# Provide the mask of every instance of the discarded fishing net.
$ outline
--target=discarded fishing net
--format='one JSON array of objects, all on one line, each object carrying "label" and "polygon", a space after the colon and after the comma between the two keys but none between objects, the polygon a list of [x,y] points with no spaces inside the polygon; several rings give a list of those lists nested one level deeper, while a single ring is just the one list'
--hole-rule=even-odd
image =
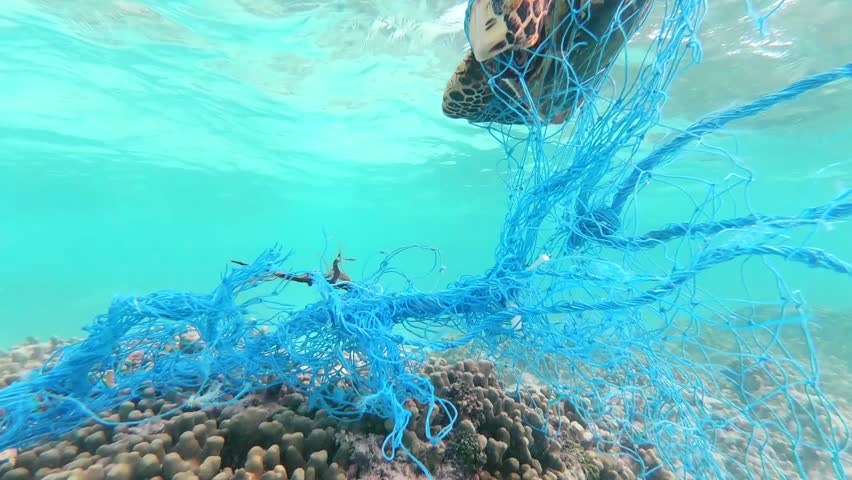
[{"label": "discarded fishing net", "polygon": [[[507,375],[534,379],[552,393],[530,424],[554,435],[561,408],[573,408],[594,433],[599,450],[633,458],[647,477],[665,469],[682,478],[754,478],[842,476],[849,430],[835,405],[822,390],[805,300],[785,285],[778,265],[796,263],[848,278],[852,265],[806,243],[810,231],[852,214],[849,190],[829,203],[797,212],[757,213],[742,201],[751,177],[742,169],[719,184],[690,177],[660,174],[688,144],[738,119],[753,116],[801,94],[852,76],[852,64],[804,79],[754,102],[703,117],[667,142],[644,154],[645,134],[658,123],[672,79],[701,53],[697,35],[706,4],[702,0],[530,2],[472,2],[467,19],[472,48],[450,81],[444,103],[446,115],[478,121],[506,148],[508,211],[496,249],[494,267],[481,275],[465,277],[441,291],[421,292],[410,286],[391,291],[388,280],[406,277],[393,263],[406,248],[389,254],[374,274],[342,284],[318,273],[287,270],[287,256],[274,247],[250,264],[228,270],[211,294],[163,291],[140,297],[116,297],[107,313],[94,320],[84,341],[62,348],[38,371],[0,391],[0,448],[23,447],[66,431],[153,388],[184,397],[179,409],[233,403],[251,392],[281,385],[306,393],[312,405],[341,420],[357,421],[367,414],[390,420],[394,428],[382,447],[387,460],[402,449],[412,401],[427,408],[426,437],[439,442],[453,429],[457,407],[439,397],[419,368],[432,353],[461,347],[495,362]],[[647,226],[640,201],[650,181],[662,181],[681,192],[690,212],[678,223]],[[648,51],[626,53],[623,44],[651,12],[662,20]],[[322,300],[300,309],[284,303],[287,281],[297,278],[318,291]],[[715,270],[736,271],[741,299],[717,293],[707,278]],[[773,288],[773,298],[748,293],[756,280]],[[272,292],[258,288],[276,272],[287,272]],[[659,464],[645,465],[640,449],[656,448]]]}]

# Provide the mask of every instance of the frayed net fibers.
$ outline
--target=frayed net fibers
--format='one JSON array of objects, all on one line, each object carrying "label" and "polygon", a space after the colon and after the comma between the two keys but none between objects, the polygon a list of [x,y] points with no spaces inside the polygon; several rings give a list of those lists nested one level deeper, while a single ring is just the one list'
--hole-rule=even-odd
[{"label": "frayed net fibers", "polygon": [[[646,133],[657,124],[666,104],[669,85],[688,65],[700,63],[701,49],[697,36],[707,4],[699,0],[659,0],[649,7],[664,19],[646,53],[618,49],[608,61],[603,48],[591,51],[582,65],[554,52],[572,52],[581,27],[555,28],[534,47],[503,52],[491,62],[489,111],[500,123],[477,122],[506,148],[508,209],[496,246],[494,267],[481,275],[465,277],[439,291],[423,292],[411,286],[388,291],[386,279],[406,276],[393,263],[410,246],[389,254],[374,273],[337,289],[321,274],[305,271],[322,300],[299,309],[285,303],[286,281],[267,291],[255,280],[275,271],[286,271],[288,255],[276,247],[262,253],[253,263],[228,270],[212,293],[162,291],[139,297],[120,297],[87,328],[87,339],[59,350],[41,369],[0,391],[0,448],[22,448],[72,430],[92,418],[108,423],[101,415],[153,386],[158,392],[182,395],[181,409],[231,403],[253,392],[284,384],[307,395],[312,405],[340,419],[356,421],[368,414],[393,421],[394,428],[382,447],[388,460],[403,449],[402,435],[412,414],[404,406],[413,399],[444,423],[424,434],[437,442],[447,436],[458,416],[455,405],[438,397],[419,367],[431,353],[462,347],[495,362],[508,376],[532,375],[552,393],[552,404],[539,406],[543,416],[567,401],[593,432],[602,453],[615,446],[644,466],[640,448],[655,446],[662,466],[680,478],[749,479],[820,475],[844,478],[842,458],[848,442],[847,424],[822,389],[806,301],[784,283],[776,262],[795,262],[848,280],[852,265],[826,251],[786,239],[852,214],[852,191],[827,204],[777,216],[751,211],[745,202],[730,208],[752,179],[741,171],[721,185],[695,178],[657,175],[661,168],[677,160],[684,147],[738,119],[749,117],[820,87],[852,77],[852,64],[803,79],[749,103],[705,116],[663,144],[643,154]],[[651,181],[664,181],[690,198],[691,213],[679,222],[647,228],[639,221],[642,192]],[[777,288],[776,299],[731,298],[714,293],[705,279],[716,269],[747,264]],[[614,20],[593,39],[604,47],[629,33]],[[581,25],[588,12],[579,6],[557,21]],[[549,61],[546,89],[532,72]],[[687,193],[695,182],[705,187],[701,195]],[[741,268],[743,285],[752,270]],[[644,477],[660,466],[646,465]]]}]

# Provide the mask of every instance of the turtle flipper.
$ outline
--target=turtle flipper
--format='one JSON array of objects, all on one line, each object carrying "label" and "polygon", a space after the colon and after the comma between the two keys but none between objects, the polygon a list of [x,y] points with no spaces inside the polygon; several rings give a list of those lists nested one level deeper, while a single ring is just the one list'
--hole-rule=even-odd
[{"label": "turtle flipper", "polygon": [[[512,125],[526,123],[522,113],[528,109],[519,105],[525,97],[516,78],[494,78],[495,85],[493,89],[490,85],[486,65],[494,66],[487,61],[484,65],[474,59],[472,52],[468,52],[464,60],[460,63],[447,85],[444,92],[442,110],[447,117],[462,119],[477,123],[496,123]],[[516,108],[506,108],[508,104]]]},{"label": "turtle flipper", "polygon": [[492,98],[492,93],[488,85],[488,78],[481,66],[475,59],[473,52],[468,52],[451,77],[444,91],[442,109],[445,115],[451,118],[458,118],[473,121],[488,121],[485,115],[486,109]]}]

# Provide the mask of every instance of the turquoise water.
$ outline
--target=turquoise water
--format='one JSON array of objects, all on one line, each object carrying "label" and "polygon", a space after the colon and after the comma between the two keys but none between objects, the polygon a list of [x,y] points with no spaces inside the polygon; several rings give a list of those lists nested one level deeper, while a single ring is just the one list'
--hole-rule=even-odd
[{"label": "turquoise water", "polygon": [[[74,336],[118,294],[142,294],[161,289],[212,290],[229,259],[249,260],[275,242],[295,251],[291,263],[307,270],[320,266],[322,252],[339,248],[358,260],[347,267],[353,278],[381,251],[414,243],[440,248],[446,270],[421,281],[429,289],[490,267],[506,203],[500,162],[504,151],[487,132],[444,117],[440,110],[442,89],[463,53],[466,38],[456,25],[438,20],[454,1],[389,2],[262,0],[161,2],[8,0],[0,17],[0,232],[0,347],[30,336]],[[813,3],[788,0],[770,20],[762,40],[742,1],[713,1],[704,26],[704,61],[675,80],[662,123],[682,128],[702,114],[752,99],[809,75],[852,60],[851,4],[844,0]],[[708,137],[666,171],[722,182],[733,169],[732,160],[706,151],[722,147],[753,172],[752,209],[769,214],[789,214],[832,199],[852,183],[852,86],[841,82]],[[813,304],[842,311],[852,307],[850,278],[786,266],[786,280]],[[677,201],[678,193],[662,184],[648,186],[655,194],[642,206],[642,222],[652,226],[682,219],[687,206]],[[844,260],[852,257],[852,227],[837,223],[815,230],[812,245],[828,249]],[[652,18],[630,47],[641,48],[656,27]],[[722,268],[717,281],[721,294],[738,294]],[[429,269],[429,260],[411,257],[405,265],[415,272]],[[758,292],[774,293],[774,284],[751,286]],[[654,138],[661,142],[670,132],[661,127]],[[294,289],[294,303],[310,299]],[[773,2],[753,2],[766,9]]]}]

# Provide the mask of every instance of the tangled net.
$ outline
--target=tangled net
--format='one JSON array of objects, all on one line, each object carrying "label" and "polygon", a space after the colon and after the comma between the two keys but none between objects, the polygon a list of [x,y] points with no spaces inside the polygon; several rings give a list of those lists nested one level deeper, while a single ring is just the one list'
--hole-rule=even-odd
[{"label": "tangled net", "polygon": [[[212,294],[163,291],[140,297],[115,298],[108,312],[95,319],[85,340],[59,350],[40,370],[0,391],[0,448],[24,447],[73,429],[105,412],[155,386],[158,392],[185,394],[180,409],[231,403],[255,391],[283,384],[306,394],[313,405],[340,419],[355,421],[367,414],[394,421],[383,448],[386,459],[393,459],[411,415],[404,404],[416,400],[449,421],[424,435],[437,442],[449,433],[458,414],[450,402],[436,397],[429,379],[419,373],[419,365],[433,353],[465,346],[517,376],[532,375],[552,391],[552,403],[539,406],[543,416],[569,401],[595,433],[601,452],[611,443],[643,466],[639,447],[655,445],[662,465],[645,467],[645,477],[664,467],[682,478],[761,478],[797,475],[805,479],[815,470],[844,478],[842,458],[848,439],[848,426],[821,388],[806,303],[786,286],[773,261],[793,262],[848,277],[852,265],[817,248],[789,243],[791,235],[852,215],[851,190],[828,204],[784,215],[744,214],[725,217],[719,202],[745,190],[751,180],[746,171],[733,176],[722,186],[708,182],[704,199],[686,193],[689,178],[663,177],[692,200],[690,218],[641,233],[639,198],[644,186],[687,145],[735,120],[751,116],[829,83],[852,76],[852,64],[804,79],[746,105],[706,116],[644,157],[639,154],[646,133],[657,123],[669,85],[686,63],[701,60],[697,33],[704,11],[703,0],[661,0],[653,5],[664,19],[643,61],[619,66],[597,65],[598,74],[579,82],[571,64],[554,57],[553,92],[548,101],[505,89],[503,78],[523,79],[530,62],[553,53],[545,47],[557,42],[570,51],[572,37],[543,39],[519,64],[510,51],[496,58],[500,67],[488,83],[494,93],[491,106],[524,120],[521,125],[483,125],[504,145],[510,166],[508,211],[496,249],[495,266],[482,275],[463,278],[441,291],[419,292],[410,284],[393,292],[386,288],[388,276],[407,278],[393,263],[406,248],[388,254],[375,273],[338,289],[317,272],[293,272],[313,276],[312,286],[322,299],[300,309],[280,301],[286,282],[267,292],[256,279],[283,269],[289,256],[276,247],[263,253],[253,263],[228,270]],[[706,286],[708,272],[731,263],[741,267],[743,279],[757,271],[770,275],[778,289],[775,301],[722,298]],[[570,123],[551,122],[570,105],[576,111]],[[622,32],[615,21],[599,43]],[[565,21],[579,22],[580,6]],[[616,87],[614,68],[624,80]]]}]

